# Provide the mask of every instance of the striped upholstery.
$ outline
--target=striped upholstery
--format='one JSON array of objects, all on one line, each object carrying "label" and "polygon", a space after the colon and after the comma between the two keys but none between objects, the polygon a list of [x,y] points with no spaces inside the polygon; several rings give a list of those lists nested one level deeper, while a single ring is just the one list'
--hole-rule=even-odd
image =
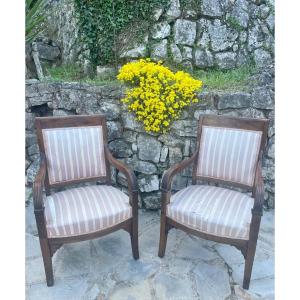
[{"label": "striped upholstery", "polygon": [[262,132],[230,128],[222,128],[206,126],[202,126],[202,130],[198,163],[197,168],[197,176],[221,179],[222,180],[235,182],[251,186],[253,185],[255,173],[255,167],[257,162],[261,140]]},{"label": "striped upholstery", "polygon": [[192,185],[178,192],[171,196],[170,202],[167,206],[167,216],[177,222],[196,230],[212,235],[237,239],[249,240],[249,230],[251,219],[251,210],[254,203],[254,199],[245,194],[227,189],[218,187],[210,186]]},{"label": "striped upholstery", "polygon": [[50,184],[52,184],[80,179],[105,176],[106,170],[104,154],[102,126],[90,126],[88,127],[71,127],[44,129],[42,130],[47,160],[49,179]]},{"label": "striped upholstery", "polygon": [[91,186],[69,189],[47,197],[45,204],[45,213],[47,233],[49,238],[72,236],[80,235],[95,232],[99,230],[107,228],[122,222],[128,219],[132,216],[132,212],[128,196],[112,186],[100,185]]}]

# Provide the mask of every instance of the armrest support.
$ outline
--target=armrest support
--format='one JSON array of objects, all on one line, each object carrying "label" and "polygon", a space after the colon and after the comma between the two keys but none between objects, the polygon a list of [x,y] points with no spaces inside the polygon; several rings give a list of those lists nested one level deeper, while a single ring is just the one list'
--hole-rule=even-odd
[{"label": "armrest support", "polygon": [[33,184],[33,197],[34,211],[36,212],[41,211],[44,209],[43,200],[43,189],[46,172],[46,159],[44,155],[42,154],[41,153],[40,162],[40,167]]},{"label": "armrest support", "polygon": [[259,161],[256,171],[255,180],[253,192],[254,200],[254,205],[252,210],[252,214],[262,216],[263,214],[264,191],[264,185],[263,180],[261,167],[261,163]]},{"label": "armrest support", "polygon": [[128,182],[128,186],[130,194],[130,199],[134,200],[132,204],[134,205],[136,204],[137,206],[138,197],[137,199],[138,191],[138,186],[136,177],[133,171],[126,166],[125,164],[118,160],[113,157],[107,145],[105,145],[104,148],[106,157],[109,162],[117,169],[125,175]]},{"label": "armrest support", "polygon": [[161,187],[162,191],[167,193],[170,192],[171,188],[172,180],[174,176],[175,175],[193,163],[196,159],[198,155],[198,151],[196,151],[191,157],[180,162],[169,168],[163,175],[162,179],[162,183]]}]

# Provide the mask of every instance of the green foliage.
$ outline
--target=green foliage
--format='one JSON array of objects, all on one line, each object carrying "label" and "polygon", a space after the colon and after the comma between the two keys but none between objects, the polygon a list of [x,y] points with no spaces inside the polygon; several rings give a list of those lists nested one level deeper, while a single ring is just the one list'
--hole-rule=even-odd
[{"label": "green foliage", "polygon": [[46,66],[46,74],[49,81],[62,82],[77,82],[88,83],[97,85],[110,84],[117,83],[116,78],[114,77],[109,78],[106,80],[99,78],[90,79],[87,75],[84,74],[81,67],[77,65],[73,65],[69,64],[71,65],[54,66],[50,67],[51,66]]},{"label": "green foliage", "polygon": [[[229,70],[207,69],[209,70],[195,69],[193,73],[186,69],[185,72],[190,72],[193,77],[202,81],[203,81],[203,90],[236,91],[247,91],[249,87],[250,77],[255,73],[256,69],[252,63],[235,69]],[[113,84],[120,85],[116,78],[112,77],[106,80],[99,78],[90,79],[87,75],[85,75],[80,67],[76,65],[63,65],[65,66],[46,67],[47,76],[50,81],[67,82],[80,82],[98,85],[109,84]],[[182,67],[166,63],[164,65],[170,68],[173,72],[177,72],[178,70],[182,70]]]},{"label": "green foliage", "polygon": [[118,35],[128,26],[138,20],[151,22],[151,16],[154,8],[165,6],[170,0],[85,0],[74,0],[75,4],[75,10],[79,25],[80,30],[79,30],[82,43],[87,46],[88,58],[94,67],[100,65],[111,63],[117,63],[118,55],[118,47],[117,43]]},{"label": "green foliage", "polygon": [[83,78],[83,73],[81,69],[78,65],[62,65],[60,66],[56,66],[52,67],[48,66],[45,67],[47,75],[49,75],[53,81],[79,81]]},{"label": "green foliage", "polygon": [[44,23],[45,19],[44,10],[45,12],[45,7],[47,3],[45,0],[26,0],[25,5],[25,13],[26,17],[25,24],[25,36],[26,42],[32,42],[39,33],[43,31],[44,27],[41,25]]},{"label": "green foliage", "polygon": [[202,80],[204,85],[204,90],[229,90],[234,91],[236,90],[241,91],[245,91],[249,88],[249,84],[250,78],[255,72],[255,66],[251,64],[252,65],[247,65],[237,68],[229,70],[220,70],[216,69],[208,70],[202,70],[198,69],[193,72],[193,76]]},{"label": "green foliage", "polygon": [[243,28],[235,17],[231,16],[228,16],[226,20],[228,25],[232,28],[240,32],[243,31]]}]

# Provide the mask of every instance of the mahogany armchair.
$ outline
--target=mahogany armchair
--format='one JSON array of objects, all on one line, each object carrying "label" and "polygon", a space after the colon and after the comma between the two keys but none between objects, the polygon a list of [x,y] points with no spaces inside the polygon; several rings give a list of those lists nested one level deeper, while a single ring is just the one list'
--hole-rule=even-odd
[{"label": "mahogany armchair", "polygon": [[[237,118],[205,115],[200,117],[198,126],[197,149],[191,157],[173,166],[165,172],[162,181],[160,241],[158,255],[162,258],[165,254],[168,231],[172,228],[176,228],[199,237],[217,242],[233,245],[241,251],[245,259],[245,264],[243,284],[243,288],[248,289],[250,281],[263,207],[264,191],[261,169],[262,155],[267,136],[268,120]],[[192,178],[192,185],[185,188],[172,195],[171,194],[172,177],[190,165],[193,169]],[[251,195],[226,188],[228,185],[252,192]],[[208,185],[196,184],[198,180],[212,184]],[[223,187],[218,186],[223,183]]]},{"label": "mahogany armchair", "polygon": [[[53,278],[52,257],[56,250],[64,244],[96,238],[120,229],[126,230],[130,235],[134,260],[139,258],[138,243],[138,188],[136,178],[133,172],[122,163],[114,158],[107,147],[107,132],[105,118],[102,116],[95,115],[87,116],[49,117],[35,119],[41,162],[33,187],[34,210],[46,276],[47,286],[53,286]],[[111,185],[110,164],[124,173],[128,181],[129,197]],[[58,187],[90,181],[96,182],[100,180],[105,184],[72,188],[54,193],[50,192],[51,188]],[[45,188],[46,196],[43,196],[43,188]]]}]

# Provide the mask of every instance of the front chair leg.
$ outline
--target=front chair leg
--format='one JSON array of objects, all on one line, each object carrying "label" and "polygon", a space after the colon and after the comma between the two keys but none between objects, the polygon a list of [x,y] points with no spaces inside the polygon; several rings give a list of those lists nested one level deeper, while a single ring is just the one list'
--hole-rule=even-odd
[{"label": "front chair leg", "polygon": [[252,242],[251,244],[249,241],[249,244],[246,256],[244,273],[243,286],[244,289],[249,289],[250,282],[251,278],[252,269],[255,255],[256,247],[256,242]]},{"label": "front chair leg", "polygon": [[47,286],[53,286],[54,282],[53,275],[53,271],[52,262],[49,244],[47,239],[43,238],[39,238],[40,242],[41,249],[44,265],[45,272],[47,284]]},{"label": "front chair leg", "polygon": [[243,283],[243,288],[245,289],[249,289],[250,282],[253,264],[254,259],[255,255],[257,242],[261,219],[261,215],[253,215],[252,220],[252,222],[250,226],[250,232],[249,236],[250,236],[247,247],[245,262],[244,276]]},{"label": "front chair leg", "polygon": [[167,237],[168,233],[167,226],[166,221],[167,223],[166,217],[165,215],[161,215],[161,219],[160,234],[160,238],[159,247],[158,256],[162,258],[163,256],[164,258],[166,247],[167,241]]},{"label": "front chair leg", "polygon": [[135,260],[139,259],[139,255],[138,240],[138,224],[137,220],[133,219],[132,222],[130,234],[131,240],[132,251],[133,257]]}]

